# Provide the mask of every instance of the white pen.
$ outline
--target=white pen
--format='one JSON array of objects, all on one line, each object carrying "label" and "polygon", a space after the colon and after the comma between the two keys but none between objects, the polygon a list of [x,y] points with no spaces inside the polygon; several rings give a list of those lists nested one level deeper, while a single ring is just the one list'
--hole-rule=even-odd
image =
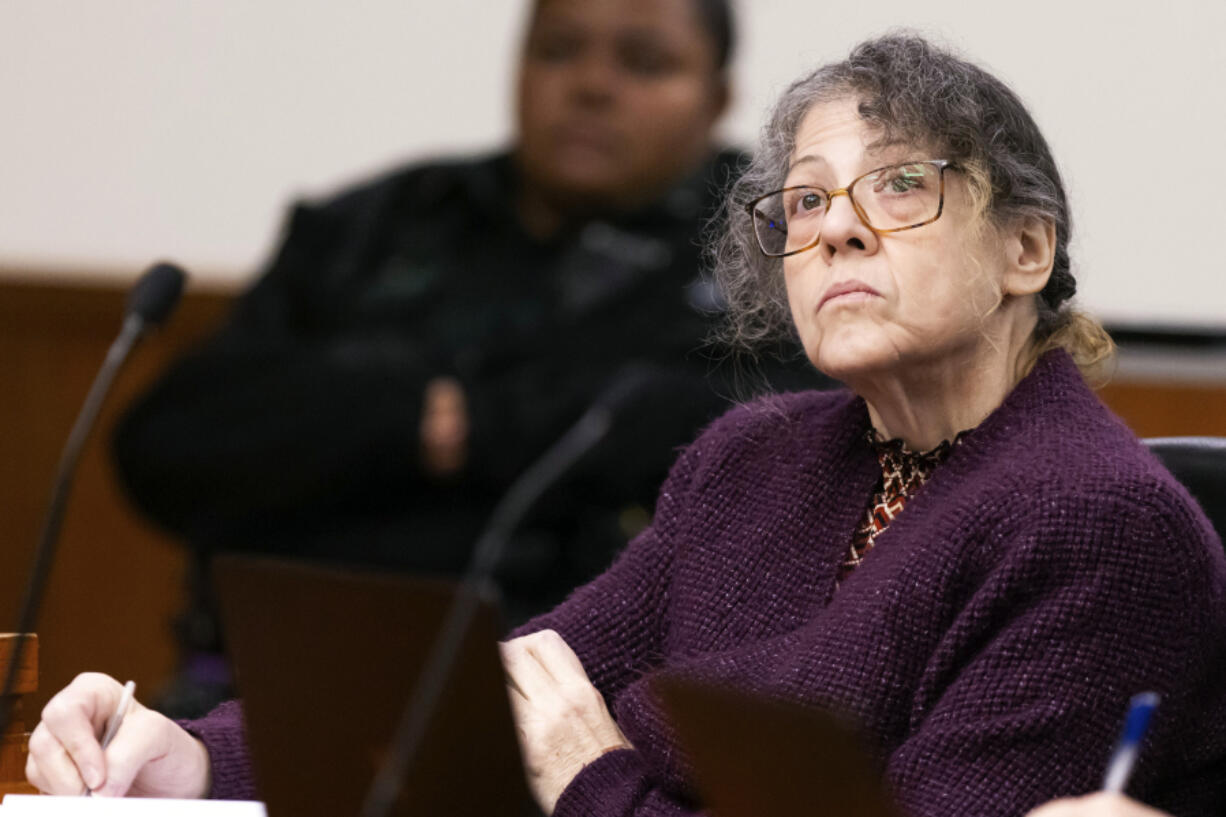
[{"label": "white pen", "polygon": [[[124,686],[120,699],[115,710],[108,720],[100,743],[101,748],[104,752],[116,735],[134,698],[135,682],[130,680]],[[90,796],[92,792],[87,788],[84,796]]]}]

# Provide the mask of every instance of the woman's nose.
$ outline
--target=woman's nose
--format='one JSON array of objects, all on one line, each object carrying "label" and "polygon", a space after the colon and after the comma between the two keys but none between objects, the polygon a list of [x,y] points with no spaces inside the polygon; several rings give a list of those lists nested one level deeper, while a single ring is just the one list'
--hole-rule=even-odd
[{"label": "woman's nose", "polygon": [[846,192],[840,191],[830,198],[827,212],[823,220],[820,251],[828,262],[832,262],[835,256],[841,253],[872,253],[876,251],[879,239],[877,235],[862,219],[850,196]]}]

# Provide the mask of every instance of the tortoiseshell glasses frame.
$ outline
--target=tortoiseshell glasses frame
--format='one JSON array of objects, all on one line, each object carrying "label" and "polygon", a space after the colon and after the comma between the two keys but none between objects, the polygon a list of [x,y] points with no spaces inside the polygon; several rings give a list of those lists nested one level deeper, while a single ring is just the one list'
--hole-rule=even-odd
[{"label": "tortoiseshell glasses frame", "polygon": [[[786,216],[786,203],[790,194],[795,197],[800,191],[810,191],[798,201],[814,197],[819,200],[811,212],[824,217],[833,198],[840,195],[847,195],[857,216],[864,225],[878,235],[904,231],[924,226],[938,220],[943,212],[945,189],[945,169],[960,169],[953,160],[929,159],[897,163],[877,168],[859,176],[845,187],[830,191],[811,185],[790,186],[764,194],[744,205],[752,221],[759,249],[767,257],[786,257],[814,248],[821,243],[821,230],[817,228],[812,239],[800,247],[781,250],[768,246],[769,241],[781,234],[786,238],[788,234],[787,224],[780,224],[777,219]],[[923,202],[923,215],[908,223],[877,226],[855,194],[856,186],[867,178],[882,176],[886,171],[899,170],[899,174],[886,178],[886,184],[902,181],[906,183],[928,172],[911,170],[921,166],[934,169],[939,180],[936,202]],[[879,221],[890,218],[889,214],[869,196]],[[762,203],[775,204],[780,214],[773,219]],[[889,191],[898,195],[911,192],[911,187]],[[879,188],[870,188],[874,194],[882,192]]]}]

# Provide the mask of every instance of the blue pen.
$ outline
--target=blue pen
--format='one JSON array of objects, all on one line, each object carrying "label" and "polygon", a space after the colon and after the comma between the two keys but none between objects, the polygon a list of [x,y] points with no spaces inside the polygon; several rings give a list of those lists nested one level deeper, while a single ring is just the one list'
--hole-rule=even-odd
[{"label": "blue pen", "polygon": [[1160,696],[1153,692],[1143,692],[1132,697],[1121,735],[1109,762],[1102,789],[1107,792],[1122,793],[1128,781],[1140,751],[1140,745],[1146,733],[1153,713],[1160,701]]}]

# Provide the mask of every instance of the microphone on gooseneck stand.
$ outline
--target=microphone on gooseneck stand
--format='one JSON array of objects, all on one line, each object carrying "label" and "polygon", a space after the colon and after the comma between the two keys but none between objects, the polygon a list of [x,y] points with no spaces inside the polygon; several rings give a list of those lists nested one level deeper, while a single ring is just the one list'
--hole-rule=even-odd
[{"label": "microphone on gooseneck stand", "polygon": [[499,500],[475,546],[474,551],[425,664],[398,723],[387,752],[366,795],[359,817],[386,817],[396,802],[405,773],[410,768],[481,599],[490,593],[495,572],[516,527],[545,492],[556,484],[581,458],[607,437],[621,413],[651,388],[663,382],[661,373],[649,365],[631,365],[620,370],[575,424],[520,475]]},{"label": "microphone on gooseneck stand", "polygon": [[120,332],[110,347],[103,363],[91,386],[62,451],[54,478],[49,504],[33,557],[33,565],[19,613],[15,641],[0,693],[0,735],[9,724],[12,692],[15,685],[27,636],[35,625],[49,574],[77,462],[112,382],[136,343],[148,329],[158,326],[169,316],[179,301],[184,285],[185,273],[175,265],[163,262],[154,265],[139,278],[130,291]]}]

